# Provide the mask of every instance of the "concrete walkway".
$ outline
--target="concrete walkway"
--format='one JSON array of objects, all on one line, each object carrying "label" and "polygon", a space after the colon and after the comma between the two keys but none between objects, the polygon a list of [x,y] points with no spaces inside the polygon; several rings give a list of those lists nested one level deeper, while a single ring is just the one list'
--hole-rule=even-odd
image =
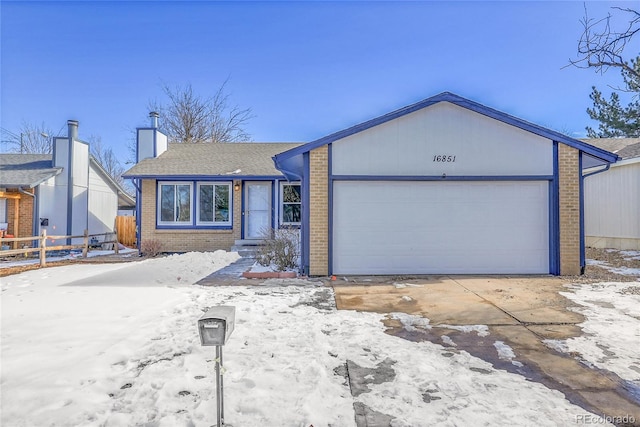
[{"label": "concrete walkway", "polygon": [[[385,321],[389,333],[414,341],[427,340],[444,346],[453,345],[443,341],[444,334],[455,344],[455,348],[464,350],[491,363],[497,368],[512,371],[564,393],[568,400],[592,412],[613,417],[633,416],[640,423],[640,399],[628,392],[624,381],[611,372],[589,368],[572,357],[552,350],[542,342],[546,339],[565,339],[582,334],[578,324],[584,320],[582,316],[567,309],[572,303],[559,294],[565,282],[557,277],[491,277],[443,276],[405,279],[401,278],[350,277],[332,282],[338,309],[343,309],[384,313],[401,312],[428,318],[432,329],[410,334],[397,320],[389,318]],[[521,367],[500,359],[493,344],[497,340],[503,341],[512,348]],[[452,329],[450,325],[488,325],[490,335],[485,337]]]},{"label": "concrete walkway", "polygon": [[248,270],[255,262],[255,258],[251,257],[241,257],[236,261],[221,269],[214,272],[208,276],[203,278],[194,284],[196,285],[209,286],[221,286],[244,285],[252,285],[251,280],[242,277],[242,273]]}]

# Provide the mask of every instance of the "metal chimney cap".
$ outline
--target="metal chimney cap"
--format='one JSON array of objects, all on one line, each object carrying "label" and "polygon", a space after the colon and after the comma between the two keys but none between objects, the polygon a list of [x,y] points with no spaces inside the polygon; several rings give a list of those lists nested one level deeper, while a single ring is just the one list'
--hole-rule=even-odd
[{"label": "metal chimney cap", "polygon": [[159,113],[154,111],[153,111],[149,113],[149,117],[155,118],[159,118]]},{"label": "metal chimney cap", "polygon": [[67,123],[69,125],[78,126],[79,122],[76,120],[68,120]]}]

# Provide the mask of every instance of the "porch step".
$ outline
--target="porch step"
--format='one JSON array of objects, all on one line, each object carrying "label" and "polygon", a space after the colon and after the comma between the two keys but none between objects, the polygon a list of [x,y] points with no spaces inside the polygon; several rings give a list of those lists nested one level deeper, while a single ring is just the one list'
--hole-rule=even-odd
[{"label": "porch step", "polygon": [[260,247],[264,241],[255,239],[256,240],[236,240],[234,246],[231,247],[231,251],[238,252],[241,257],[246,258],[254,258],[259,250]]},{"label": "porch step", "polygon": [[263,244],[265,240],[259,239],[244,239],[240,240],[235,240],[234,245],[237,246],[259,246]]}]

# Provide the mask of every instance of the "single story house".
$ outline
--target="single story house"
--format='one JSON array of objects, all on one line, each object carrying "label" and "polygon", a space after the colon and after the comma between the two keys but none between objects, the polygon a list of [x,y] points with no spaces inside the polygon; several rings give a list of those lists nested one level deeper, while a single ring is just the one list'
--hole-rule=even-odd
[{"label": "single story house", "polygon": [[0,227],[5,235],[17,237],[38,236],[45,228],[48,235],[82,235],[86,228],[91,235],[113,231],[115,219],[118,209],[136,205],[135,201],[102,167],[89,153],[89,144],[78,140],[78,121],[68,120],[68,137],[55,137],[53,143],[53,154],[0,154]]},{"label": "single story house", "polygon": [[603,170],[618,159],[618,155],[447,92],[305,144],[167,144],[167,137],[157,130],[157,114],[152,117],[152,127],[138,129],[138,163],[124,175],[137,183],[140,242],[152,238],[162,240],[166,251],[229,249],[236,239],[254,239],[265,226],[300,225],[303,273],[314,276],[337,274],[579,274],[585,265],[582,203],[583,169],[592,168]]},{"label": "single story house", "polygon": [[590,144],[607,150],[617,154],[622,160],[612,165],[607,173],[599,174],[585,180],[585,242],[587,246],[599,248],[612,248],[624,250],[640,250],[640,138],[606,138],[584,140]]}]

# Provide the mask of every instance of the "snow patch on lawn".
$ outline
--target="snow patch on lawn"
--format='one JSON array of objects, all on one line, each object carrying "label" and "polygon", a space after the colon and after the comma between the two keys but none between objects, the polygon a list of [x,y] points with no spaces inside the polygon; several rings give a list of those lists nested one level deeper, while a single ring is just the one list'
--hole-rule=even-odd
[{"label": "snow patch on lawn", "polygon": [[579,353],[581,358],[590,364],[599,368],[609,370],[640,387],[640,360],[638,356],[638,346],[632,343],[640,343],[640,295],[627,291],[634,287],[633,283],[612,283],[576,284],[568,286],[571,292],[561,292],[561,294],[578,304],[573,310],[585,316],[586,321],[578,325],[584,330],[581,336],[559,341],[545,341],[553,348],[559,351]]}]

